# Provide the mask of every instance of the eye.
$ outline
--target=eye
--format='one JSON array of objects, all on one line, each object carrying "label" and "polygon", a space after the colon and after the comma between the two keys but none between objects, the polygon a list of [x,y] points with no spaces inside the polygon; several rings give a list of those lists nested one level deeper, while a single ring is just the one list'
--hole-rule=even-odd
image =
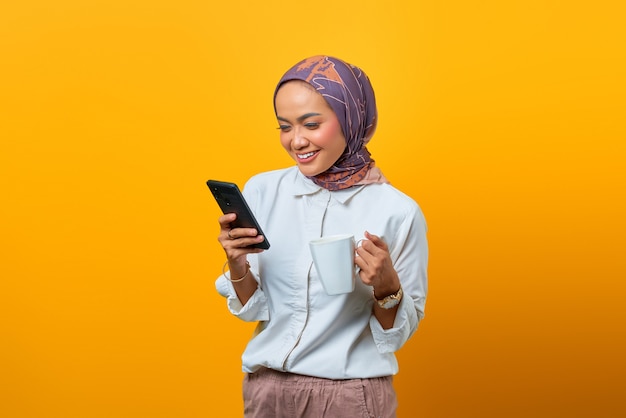
[{"label": "eye", "polygon": [[279,125],[278,129],[282,131],[283,132],[288,132],[291,128],[291,126],[290,125],[286,125],[282,124],[284,125]]},{"label": "eye", "polygon": [[304,124],[305,127],[312,130],[312,129],[316,129],[318,128],[320,124],[317,122],[308,122]]}]

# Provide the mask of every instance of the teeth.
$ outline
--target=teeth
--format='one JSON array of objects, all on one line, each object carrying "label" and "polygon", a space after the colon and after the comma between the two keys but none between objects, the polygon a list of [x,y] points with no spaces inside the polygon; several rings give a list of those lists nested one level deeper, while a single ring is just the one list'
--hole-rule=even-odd
[{"label": "teeth", "polygon": [[314,155],[316,153],[314,152],[308,152],[310,153],[302,154],[297,154],[298,157],[302,159],[305,159],[310,157]]}]

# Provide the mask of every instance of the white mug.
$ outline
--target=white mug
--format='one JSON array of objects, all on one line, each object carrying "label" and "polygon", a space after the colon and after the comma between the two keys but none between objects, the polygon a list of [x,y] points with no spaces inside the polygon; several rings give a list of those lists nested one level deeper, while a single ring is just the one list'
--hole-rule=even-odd
[{"label": "white mug", "polygon": [[346,234],[323,237],[310,241],[309,245],[315,267],[319,278],[325,291],[328,295],[334,295],[348,293],[354,291],[356,270],[355,263],[355,251],[356,243],[353,235]]}]

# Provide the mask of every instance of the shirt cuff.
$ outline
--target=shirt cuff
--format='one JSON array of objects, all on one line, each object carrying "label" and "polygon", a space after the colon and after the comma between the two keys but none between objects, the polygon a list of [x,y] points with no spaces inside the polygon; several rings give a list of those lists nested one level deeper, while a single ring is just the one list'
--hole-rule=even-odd
[{"label": "shirt cuff", "polygon": [[417,330],[418,317],[416,309],[412,299],[405,296],[400,302],[392,328],[385,330],[373,314],[370,319],[370,327],[376,347],[380,353],[392,353],[400,349],[413,333]]},{"label": "shirt cuff", "polygon": [[219,294],[227,299],[227,306],[231,314],[247,322],[261,321],[265,321],[269,320],[269,311],[266,296],[259,286],[244,306],[239,299],[231,282],[221,275],[216,281],[216,288]]}]

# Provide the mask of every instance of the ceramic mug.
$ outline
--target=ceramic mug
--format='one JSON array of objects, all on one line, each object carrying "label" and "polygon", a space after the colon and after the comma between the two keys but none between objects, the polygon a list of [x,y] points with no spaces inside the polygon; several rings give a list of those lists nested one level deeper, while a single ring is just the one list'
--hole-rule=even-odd
[{"label": "ceramic mug", "polygon": [[333,295],[349,293],[354,291],[356,270],[355,261],[355,249],[358,244],[355,240],[353,235],[345,234],[322,237],[311,241],[310,240],[309,245],[315,267],[319,278],[325,291],[328,295]]}]

